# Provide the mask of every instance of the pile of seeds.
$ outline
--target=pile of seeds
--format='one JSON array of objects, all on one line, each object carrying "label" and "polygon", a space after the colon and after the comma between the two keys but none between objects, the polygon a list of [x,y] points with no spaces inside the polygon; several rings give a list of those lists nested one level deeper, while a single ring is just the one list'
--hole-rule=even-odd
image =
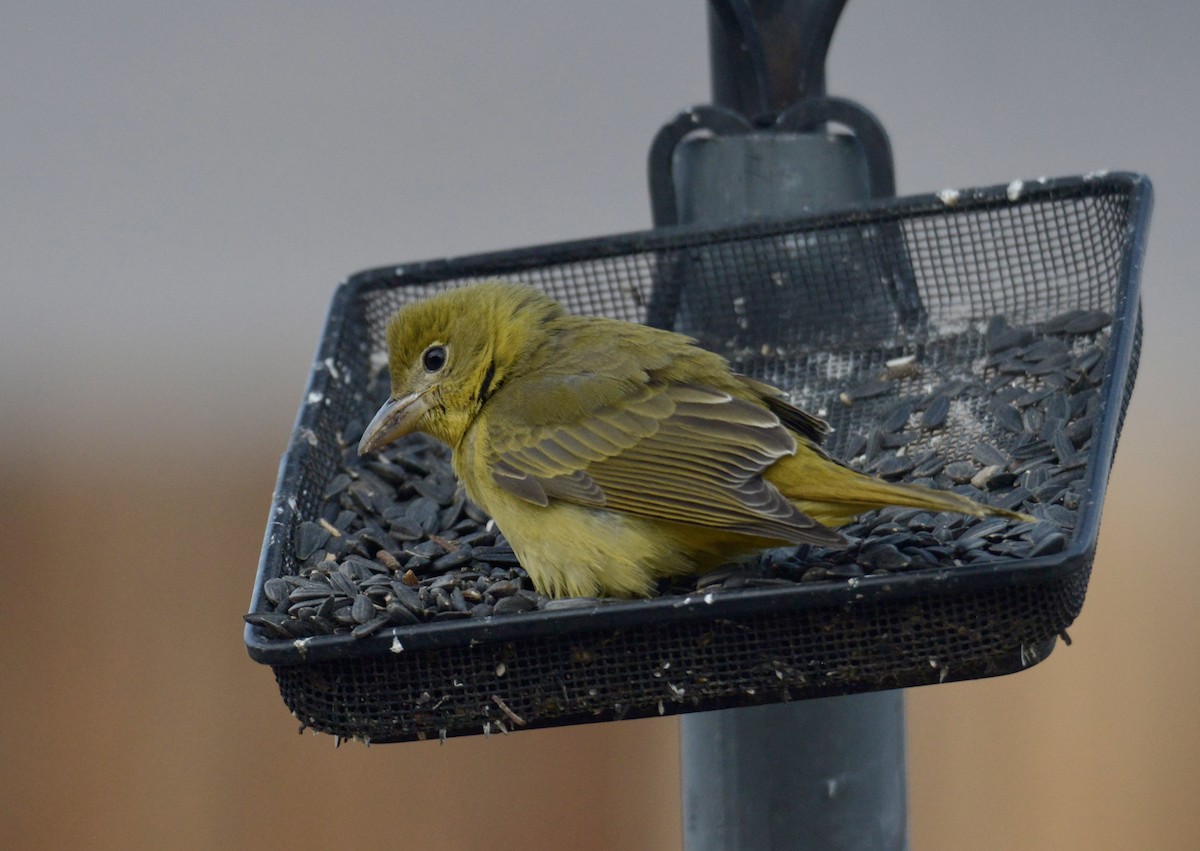
[{"label": "pile of seeds", "polygon": [[[848,433],[837,453],[855,467],[886,479],[952,490],[969,498],[1032,515],[1033,523],[895,508],[868,513],[841,530],[852,542],[846,549],[782,548],[702,576],[661,583],[660,594],[792,585],[798,582],[836,581],[992,560],[1054,555],[1066,546],[1075,523],[1090,440],[1097,419],[1110,316],[1102,311],[1074,310],[1033,327],[1011,327],[1002,316],[968,329],[953,343],[955,350],[977,353],[973,359],[951,355],[937,359],[937,383],[922,383],[922,362],[917,356],[898,357],[866,382],[838,390],[829,406],[869,405],[878,413],[867,430]],[[294,573],[267,580],[264,593],[274,610],[245,616],[274,637],[292,639],[339,632],[362,638],[386,627],[601,604],[593,598],[550,599],[537,593],[502,535],[456,483],[444,445],[415,434],[364,459],[355,450],[365,419],[346,424],[341,468],[325,487],[320,515],[297,525],[294,538]],[[386,375],[380,375],[371,398],[386,397]]]}]

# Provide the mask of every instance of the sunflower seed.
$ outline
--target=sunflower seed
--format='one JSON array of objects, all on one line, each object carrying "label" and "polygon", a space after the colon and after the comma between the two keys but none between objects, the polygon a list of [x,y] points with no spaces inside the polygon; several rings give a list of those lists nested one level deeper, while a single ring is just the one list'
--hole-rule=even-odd
[{"label": "sunflower seed", "polygon": [[986,485],[986,489],[990,491],[1002,490],[1014,486],[1019,478],[1016,473],[1003,471],[999,471],[987,478]]},{"label": "sunflower seed", "polygon": [[323,499],[329,500],[339,495],[352,481],[351,477],[345,473],[339,473],[329,482],[323,492]]},{"label": "sunflower seed", "polygon": [[931,399],[926,406],[921,416],[921,427],[925,429],[934,429],[939,428],[945,424],[950,410],[950,398],[945,394],[938,394]]},{"label": "sunflower seed", "polygon": [[374,523],[368,523],[358,535],[359,540],[370,545],[375,549],[384,549],[395,544],[395,539],[388,535],[381,527]]},{"label": "sunflower seed", "polygon": [[264,585],[264,593],[268,600],[273,604],[277,604],[287,599],[290,592],[290,586],[284,579],[276,577],[266,581]]},{"label": "sunflower seed", "polygon": [[1065,548],[1066,540],[1065,535],[1056,532],[1047,535],[1034,545],[1029,552],[1029,556],[1032,557],[1055,554],[1061,551]]},{"label": "sunflower seed", "polygon": [[487,587],[486,592],[496,597],[503,597],[510,596],[517,593],[520,589],[519,583],[506,579],[492,583]]},{"label": "sunflower seed", "polygon": [[1066,428],[1066,434],[1073,444],[1077,446],[1081,446],[1091,439],[1095,420],[1094,416],[1087,416],[1073,422]]},{"label": "sunflower seed", "polygon": [[401,542],[419,540],[425,533],[421,523],[406,516],[396,518],[390,521],[389,528],[393,536]]},{"label": "sunflower seed", "polygon": [[896,479],[911,470],[914,466],[913,459],[907,456],[883,456],[875,466],[875,472],[881,477],[887,479]]},{"label": "sunflower seed", "polygon": [[867,444],[865,450],[865,454],[868,459],[876,458],[879,454],[883,445],[883,432],[878,426],[874,426],[869,430],[867,438]]},{"label": "sunflower seed", "polygon": [[402,581],[392,581],[391,588],[392,599],[399,604],[404,606],[417,615],[424,609],[418,592]]},{"label": "sunflower seed", "polygon": [[1054,504],[1044,506],[1045,516],[1047,520],[1060,526],[1069,527],[1074,527],[1075,523],[1075,514],[1063,506]]},{"label": "sunflower seed", "polygon": [[464,511],[467,517],[481,524],[487,523],[490,518],[474,502],[467,500],[465,504]]},{"label": "sunflower seed", "polygon": [[405,470],[385,457],[376,456],[365,462],[364,466],[385,482],[395,487],[408,485],[408,479]]},{"label": "sunflower seed", "polygon": [[509,546],[485,546],[474,548],[473,555],[476,560],[485,561],[494,565],[518,565],[518,558]]},{"label": "sunflower seed", "polygon": [[431,476],[427,478],[413,481],[413,485],[417,492],[441,506],[449,505],[454,495],[456,483],[452,481],[441,481]]},{"label": "sunflower seed", "polygon": [[863,454],[867,446],[867,437],[860,432],[850,437],[843,454],[845,458],[852,459],[857,457]]},{"label": "sunflower seed", "polygon": [[421,496],[411,502],[408,509],[407,516],[409,520],[419,525],[426,534],[435,533],[438,529],[440,507],[437,502],[426,496]]},{"label": "sunflower seed", "polygon": [[1047,376],[1061,372],[1069,366],[1071,361],[1069,354],[1065,352],[1054,356],[1046,358],[1028,366],[1025,371],[1027,375],[1032,377]]},{"label": "sunflower seed", "polygon": [[1054,433],[1052,437],[1051,444],[1058,458],[1060,465],[1065,467],[1067,463],[1073,460],[1076,453],[1075,446],[1067,435],[1064,429],[1060,426]]},{"label": "sunflower seed", "polygon": [[1069,334],[1081,335],[1093,333],[1111,324],[1112,316],[1104,311],[1095,310],[1083,312],[1071,318],[1063,324],[1062,330]]},{"label": "sunflower seed", "polygon": [[[452,500],[449,506],[441,511],[439,522],[443,529],[453,528],[464,516],[466,499],[460,491]],[[470,528],[474,528],[475,524],[474,521],[469,521]]]},{"label": "sunflower seed", "polygon": [[385,615],[379,615],[371,619],[356,626],[351,631],[352,638],[359,639],[364,638],[373,634],[388,624],[389,618]]},{"label": "sunflower seed", "polygon": [[987,538],[996,534],[1007,527],[1009,523],[1007,519],[1000,517],[990,517],[978,521],[972,524],[959,540],[964,541]]},{"label": "sunflower seed", "polygon": [[888,382],[876,380],[857,385],[841,393],[839,398],[845,405],[851,405],[855,402],[879,397],[892,392],[894,385]]},{"label": "sunflower seed", "polygon": [[329,537],[329,532],[318,524],[310,521],[304,521],[297,527],[295,546],[296,557],[302,560],[307,559],[321,547]]},{"label": "sunflower seed", "polygon": [[1015,434],[1021,434],[1025,430],[1020,411],[1011,404],[1006,403],[997,405],[992,408],[992,413],[996,421],[1002,428]]},{"label": "sunflower seed", "polygon": [[292,626],[295,622],[293,618],[281,614],[259,612],[243,615],[245,622],[263,629],[271,637],[286,639],[296,637],[292,630]]},{"label": "sunflower seed", "polygon": [[945,466],[945,461],[937,451],[933,450],[929,450],[914,460],[914,466],[911,472],[914,477],[930,477],[935,476],[943,470]]},{"label": "sunflower seed", "polygon": [[343,499],[342,503],[345,508],[357,510],[362,513],[370,514],[375,512],[374,492],[368,484],[362,481],[355,481],[350,484],[343,493]]},{"label": "sunflower seed", "polygon": [[912,559],[900,551],[895,545],[889,543],[878,545],[870,545],[863,548],[859,557],[860,563],[866,567],[890,569],[898,569],[910,565]]},{"label": "sunflower seed", "polygon": [[1083,352],[1076,360],[1075,367],[1081,372],[1086,373],[1096,366],[1102,358],[1104,353],[1099,347],[1091,347]]},{"label": "sunflower seed", "polygon": [[986,441],[979,441],[972,447],[972,457],[980,463],[986,465],[995,465],[1003,468],[1012,462],[1012,458],[1006,453]]},{"label": "sunflower seed", "polygon": [[1060,421],[1067,421],[1070,417],[1070,403],[1067,395],[1060,393],[1056,393],[1048,397],[1043,408],[1045,415],[1049,418],[1054,418]]},{"label": "sunflower seed", "polygon": [[333,594],[333,590],[328,586],[321,588],[296,588],[289,593],[287,601],[294,606],[314,606],[318,602]]},{"label": "sunflower seed", "polygon": [[413,625],[422,622],[415,612],[407,606],[402,604],[395,600],[386,603],[385,613],[388,623],[399,626]]},{"label": "sunflower seed", "polygon": [[989,332],[986,349],[989,354],[994,354],[1006,351],[1026,345],[1034,338],[1033,330],[1025,328],[1017,329],[1004,327],[994,334]]},{"label": "sunflower seed", "polygon": [[964,461],[960,461],[946,465],[943,472],[951,481],[960,484],[969,482],[974,476],[977,470],[974,464]]},{"label": "sunflower seed", "polygon": [[493,612],[497,615],[501,615],[527,612],[536,609],[536,603],[521,595],[515,594],[515,595],[502,597],[498,599],[493,608]]},{"label": "sunflower seed", "polygon": [[360,624],[365,623],[375,616],[375,609],[369,597],[363,594],[359,594],[354,599],[351,612],[353,620]]},{"label": "sunflower seed", "polygon": [[353,580],[360,581],[374,575],[376,571],[381,569],[379,565],[371,559],[357,555],[349,555],[339,564],[337,572],[343,574]]},{"label": "sunflower seed", "polygon": [[435,541],[424,541],[424,542],[406,547],[404,551],[410,555],[426,559],[431,560],[445,554],[446,550],[443,546]]},{"label": "sunflower seed", "polygon": [[1068,353],[1069,348],[1066,342],[1060,339],[1052,337],[1044,337],[1022,349],[1019,354],[1022,359],[1030,363],[1035,363],[1047,360],[1055,360]]},{"label": "sunflower seed", "polygon": [[905,428],[909,418],[917,406],[919,400],[914,398],[902,400],[894,406],[886,416],[881,424],[881,428],[886,432],[898,432]]},{"label": "sunflower seed", "polygon": [[1018,487],[1003,496],[993,501],[992,505],[1009,510],[1017,510],[1028,500],[1033,498],[1033,494],[1027,489]]},{"label": "sunflower seed", "polygon": [[451,569],[467,563],[472,560],[473,551],[470,546],[461,546],[451,552],[437,558],[433,562],[431,566],[434,571],[442,571]]}]

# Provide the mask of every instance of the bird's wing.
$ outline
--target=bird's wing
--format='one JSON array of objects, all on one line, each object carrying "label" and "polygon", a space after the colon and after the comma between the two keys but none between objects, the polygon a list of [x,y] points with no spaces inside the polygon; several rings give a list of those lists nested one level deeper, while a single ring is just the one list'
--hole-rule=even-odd
[{"label": "bird's wing", "polygon": [[815,446],[820,446],[825,439],[830,428],[827,422],[787,402],[782,391],[772,385],[739,375],[740,380],[750,389],[757,393],[768,407],[789,429],[807,439]]},{"label": "bird's wing", "polygon": [[772,411],[706,386],[645,384],[617,400],[561,421],[506,428],[503,437],[492,439],[491,472],[496,485],[532,503],[545,505],[553,499],[681,523],[724,528],[735,532],[790,541],[839,544],[843,538],[800,512],[761,473],[776,460],[795,452],[796,441]]}]

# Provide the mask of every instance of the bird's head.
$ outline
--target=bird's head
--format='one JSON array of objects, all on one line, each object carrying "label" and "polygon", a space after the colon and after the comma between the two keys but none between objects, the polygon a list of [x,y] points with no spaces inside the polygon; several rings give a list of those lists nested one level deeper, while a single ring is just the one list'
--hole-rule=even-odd
[{"label": "bird's head", "polygon": [[387,330],[388,362],[392,394],[367,426],[359,445],[359,455],[367,454],[411,432],[423,431],[456,448],[489,397],[517,372],[546,334],[545,324],[563,313],[558,303],[529,286],[493,281],[448,291],[402,308],[391,320]]}]

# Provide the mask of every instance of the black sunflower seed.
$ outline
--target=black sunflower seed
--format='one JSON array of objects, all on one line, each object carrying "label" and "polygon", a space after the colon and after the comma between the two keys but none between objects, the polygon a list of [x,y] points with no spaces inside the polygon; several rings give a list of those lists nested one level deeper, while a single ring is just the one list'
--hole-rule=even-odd
[{"label": "black sunflower seed", "polygon": [[945,424],[950,410],[950,398],[945,394],[937,394],[929,401],[921,415],[921,427],[925,429],[934,429],[939,428]]},{"label": "black sunflower seed", "polygon": [[389,619],[387,615],[379,615],[354,627],[351,631],[352,638],[360,639],[373,634],[378,631],[389,623]]},{"label": "black sunflower seed", "polygon": [[1034,545],[1029,552],[1029,556],[1032,557],[1055,554],[1061,551],[1065,548],[1066,538],[1063,534],[1056,532],[1047,535]]},{"label": "black sunflower seed", "polygon": [[286,615],[260,612],[243,615],[245,622],[263,629],[271,637],[285,639],[296,637],[291,625],[296,621]]},{"label": "black sunflower seed", "polygon": [[264,593],[268,600],[273,604],[277,604],[287,599],[291,589],[289,585],[284,579],[276,577],[266,581],[264,585]]},{"label": "black sunflower seed", "polygon": [[978,441],[972,449],[972,457],[983,465],[995,465],[1003,468],[1010,464],[1012,459],[1009,455],[986,441]]},{"label": "black sunflower seed", "polygon": [[945,465],[943,472],[951,481],[960,484],[969,482],[974,476],[977,471],[976,466],[970,462],[960,461]]},{"label": "black sunflower seed", "polygon": [[896,479],[911,470],[914,466],[913,459],[907,456],[883,456],[875,466],[875,472],[881,477],[887,479]]},{"label": "black sunflower seed", "polygon": [[893,406],[883,419],[881,426],[885,432],[898,432],[905,428],[909,418],[917,407],[920,400],[914,397],[901,400]]},{"label": "black sunflower seed", "polygon": [[365,623],[375,616],[375,608],[369,597],[364,594],[359,594],[354,599],[351,609],[352,619],[359,624]]},{"label": "black sunflower seed", "polygon": [[436,571],[442,571],[451,569],[467,563],[472,560],[473,552],[471,546],[461,546],[456,549],[446,554],[435,559],[430,567]]},{"label": "black sunflower seed", "polygon": [[530,600],[522,595],[516,594],[499,598],[493,607],[494,614],[501,615],[526,612],[534,610],[537,606],[536,602]]},{"label": "black sunflower seed", "polygon": [[303,560],[308,558],[321,548],[329,537],[329,532],[317,523],[309,521],[304,521],[297,527],[295,545],[296,557]]},{"label": "black sunflower seed", "polygon": [[1021,434],[1025,430],[1020,411],[1011,404],[1006,403],[997,405],[992,408],[992,413],[998,425],[1006,430],[1015,434]]},{"label": "black sunflower seed", "polygon": [[1108,312],[1097,310],[1082,312],[1063,323],[1062,330],[1069,334],[1090,334],[1110,325],[1112,321],[1112,317]]}]

